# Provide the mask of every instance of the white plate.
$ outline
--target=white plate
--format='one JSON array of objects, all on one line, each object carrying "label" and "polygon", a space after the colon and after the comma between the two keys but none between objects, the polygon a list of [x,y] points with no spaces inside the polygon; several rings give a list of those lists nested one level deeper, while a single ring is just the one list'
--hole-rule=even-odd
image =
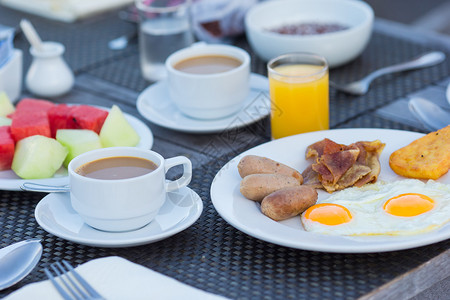
[{"label": "white plate", "polygon": [[252,73],[250,77],[250,83],[251,89],[242,109],[236,114],[225,118],[210,120],[204,120],[191,118],[181,113],[171,99],[168,90],[167,81],[161,81],[154,84],[145,89],[139,96],[137,100],[137,109],[142,116],[151,122],[160,126],[178,131],[193,133],[211,133],[241,127],[257,121],[268,115],[270,111],[270,99],[268,95],[268,79],[261,75]]},{"label": "white plate", "polygon": [[194,191],[187,187],[185,187],[176,192],[172,192],[168,193],[167,199],[163,206],[156,217],[151,223],[140,229],[134,231],[122,232],[106,232],[95,229],[84,223],[82,219],[73,209],[70,203],[70,198],[69,193],[53,193],[49,194],[40,201],[36,207],[35,212],[35,217],[39,225],[48,232],[54,235],[67,240],[81,244],[98,247],[128,247],[146,244],[156,242],[171,236],[182,231],[192,225],[200,217],[203,207],[202,199]]},{"label": "white plate", "polygon": [[[22,179],[15,174],[12,170],[0,171],[0,190],[4,190],[21,191],[20,186],[25,182],[30,182],[47,185],[64,185],[68,184],[67,168],[61,167],[55,174],[52,178],[39,179],[27,180]],[[129,123],[136,131],[140,137],[140,141],[136,147],[146,149],[151,149],[154,140],[153,135],[151,131],[147,125],[135,117],[131,115],[124,113],[124,115]],[[109,111],[109,108],[97,106],[96,107]]]},{"label": "white plate", "polygon": [[[258,239],[284,246],[300,249],[328,252],[357,253],[381,252],[405,249],[426,245],[450,238],[450,223],[437,230],[425,234],[410,236],[402,236],[350,237],[321,235],[307,232],[303,229],[299,216],[280,222],[276,222],[265,216],[261,212],[258,204],[243,197],[238,189],[241,179],[237,170],[237,165],[242,156],[251,154],[265,156],[290,166],[300,171],[304,170],[310,162],[305,160],[305,151],[307,146],[324,138],[328,138],[339,143],[349,144],[358,141],[370,141],[378,139],[387,144],[380,157],[381,169],[379,180],[388,181],[400,180],[404,178],[396,174],[390,169],[388,161],[391,153],[423,135],[419,133],[405,131],[381,129],[341,129],[335,130],[313,132],[289,137],[269,142],[251,149],[239,155],[226,164],[216,175],[211,187],[211,197],[213,205],[221,216],[234,227]],[[450,173],[441,177],[438,181],[448,184],[450,183]],[[329,193],[319,190],[319,200],[329,197]]]}]

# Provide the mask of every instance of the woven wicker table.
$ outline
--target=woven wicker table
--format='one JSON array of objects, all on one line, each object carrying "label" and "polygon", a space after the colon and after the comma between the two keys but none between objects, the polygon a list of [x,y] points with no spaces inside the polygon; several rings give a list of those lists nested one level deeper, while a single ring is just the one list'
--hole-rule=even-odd
[{"label": "woven wicker table", "polygon": [[[76,86],[70,94],[53,100],[57,102],[86,103],[109,107],[114,103],[119,104],[124,111],[140,118],[150,127],[155,137],[153,149],[166,157],[185,154],[194,162],[193,180],[189,186],[202,197],[204,209],[200,219],[186,230],[159,242],[131,248],[100,248],[81,245],[61,239],[43,230],[34,220],[34,208],[46,194],[0,190],[0,248],[28,238],[41,238],[44,248],[44,253],[37,267],[19,284],[0,292],[0,298],[29,283],[46,279],[42,269],[56,260],[65,259],[76,265],[101,257],[117,255],[204,290],[236,299],[405,299],[413,297],[428,297],[434,292],[441,292],[438,297],[448,291],[450,271],[450,240],[414,249],[382,253],[360,254],[337,254],[298,250],[272,244],[251,237],[237,230],[220,217],[212,205],[209,192],[211,183],[218,170],[238,153],[270,140],[268,118],[246,127],[214,134],[190,134],[173,131],[150,123],[140,116],[135,105],[138,94],[149,85],[140,75],[137,46],[133,44],[121,51],[110,51],[106,44],[110,39],[134,30],[133,25],[119,21],[116,12],[73,24],[64,24],[17,12],[0,6],[0,23],[14,27],[24,15],[33,22],[44,40],[56,40],[66,45],[66,59],[77,75]],[[450,80],[450,60],[428,69],[384,77],[376,81],[367,95],[353,98],[330,89],[331,128],[386,128],[425,132],[421,127],[403,123],[385,117],[380,110],[412,94],[431,88],[438,92],[443,91]],[[397,24],[377,19],[374,33],[368,47],[360,57],[345,66],[330,71],[331,80],[345,82],[356,79],[377,68],[411,58],[427,50],[442,50],[450,57],[450,44],[448,39],[421,34]],[[248,46],[244,36],[235,40],[237,45],[249,51],[252,56],[252,72],[266,75],[265,63],[256,57]],[[24,50],[24,71],[29,65],[28,44],[22,36],[15,41],[15,46]]]}]

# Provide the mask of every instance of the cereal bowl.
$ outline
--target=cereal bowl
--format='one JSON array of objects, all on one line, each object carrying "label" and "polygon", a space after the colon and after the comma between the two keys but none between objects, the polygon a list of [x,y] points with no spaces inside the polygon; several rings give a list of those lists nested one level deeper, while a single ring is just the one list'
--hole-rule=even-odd
[{"label": "cereal bowl", "polygon": [[[372,8],[363,1],[351,0],[278,0],[262,2],[249,10],[245,18],[245,25],[247,38],[252,48],[259,57],[266,61],[283,54],[293,52],[308,52],[318,54],[326,58],[330,67],[335,67],[345,64],[360,55],[367,45],[371,37],[374,15]],[[284,26],[299,25],[339,25],[345,27],[337,31],[308,34],[283,34],[274,31]]]}]

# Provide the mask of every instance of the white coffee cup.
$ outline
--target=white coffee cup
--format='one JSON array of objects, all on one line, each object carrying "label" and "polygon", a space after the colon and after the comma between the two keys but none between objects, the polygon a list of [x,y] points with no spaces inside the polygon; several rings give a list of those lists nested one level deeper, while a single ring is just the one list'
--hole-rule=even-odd
[{"label": "white coffee cup", "polygon": [[[249,92],[250,64],[250,57],[248,53],[242,49],[234,46],[226,45],[209,45],[203,43],[179,50],[169,56],[165,63],[168,74],[169,93],[172,100],[177,106],[181,112],[190,117],[201,119],[215,119],[229,116],[237,112],[242,106]],[[234,58],[240,61],[240,65],[230,70],[224,72],[207,74],[194,74],[185,72],[174,68],[175,64],[190,58],[202,56],[211,56],[213,55],[226,56]]]},{"label": "white coffee cup", "polygon": [[[132,147],[112,147],[94,150],[82,154],[73,159],[68,166],[70,189],[70,197],[72,206],[88,225],[100,230],[109,231],[128,231],[140,228],[151,222],[155,217],[165,201],[167,192],[173,191],[188,185],[191,179],[192,171],[191,161],[183,156],[166,159],[154,151]],[[97,179],[84,176],[77,173],[77,169],[87,163],[104,158],[122,156],[135,157],[150,160],[158,166],[155,170],[140,176],[123,179]],[[175,181],[166,180],[166,172],[171,168],[178,165],[183,165],[183,175]]]}]

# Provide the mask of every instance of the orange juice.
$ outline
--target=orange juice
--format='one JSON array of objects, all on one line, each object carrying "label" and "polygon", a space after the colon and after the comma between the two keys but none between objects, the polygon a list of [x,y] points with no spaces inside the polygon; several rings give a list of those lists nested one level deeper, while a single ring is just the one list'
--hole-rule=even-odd
[{"label": "orange juice", "polygon": [[275,139],[296,134],[313,131],[329,129],[329,106],[328,99],[329,95],[328,86],[328,70],[322,66],[302,64],[295,64],[291,65],[281,65],[273,68],[274,73],[269,72],[270,95],[272,104],[271,113],[272,138]]}]

